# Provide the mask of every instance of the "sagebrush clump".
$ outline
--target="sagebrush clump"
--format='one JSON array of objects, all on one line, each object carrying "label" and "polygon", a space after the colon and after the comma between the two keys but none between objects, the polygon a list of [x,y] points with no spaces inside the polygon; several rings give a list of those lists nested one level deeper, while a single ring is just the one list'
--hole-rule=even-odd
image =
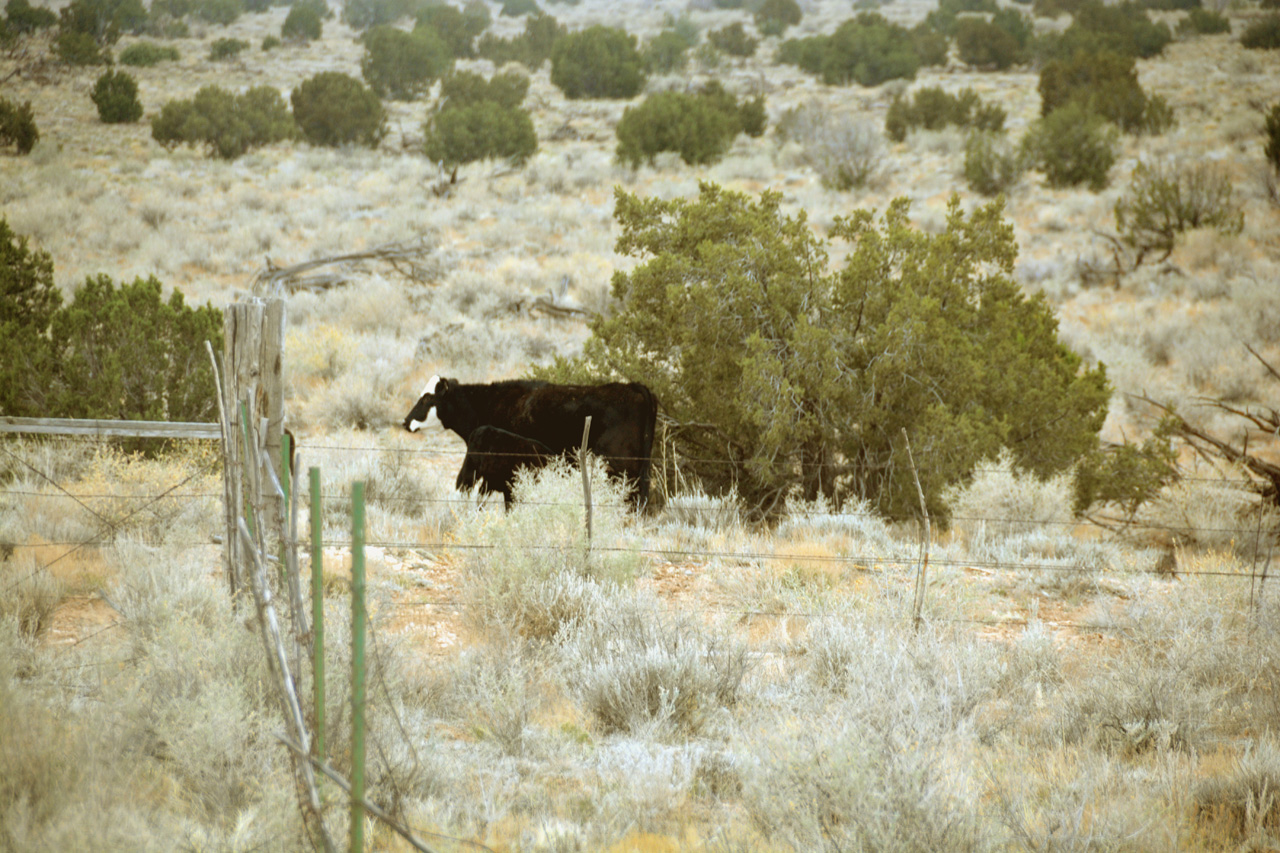
[{"label": "sagebrush clump", "polygon": [[1173,164],[1161,162],[1142,162],[1134,169],[1127,194],[1116,202],[1114,212],[1118,229],[1125,243],[1137,251],[1137,264],[1148,253],[1160,253],[1159,261],[1165,260],[1172,252],[1178,235],[1188,230],[1201,227],[1212,227],[1227,235],[1239,234],[1244,228],[1244,214],[1229,178],[1220,168],[1211,163]]},{"label": "sagebrush clump", "polygon": [[925,87],[915,91],[910,99],[897,95],[892,101],[886,115],[885,132],[893,141],[902,142],[912,129],[938,130],[949,125],[995,132],[1003,131],[1006,118],[1006,110],[995,104],[984,103],[972,89],[966,87],[954,96],[939,87]]}]

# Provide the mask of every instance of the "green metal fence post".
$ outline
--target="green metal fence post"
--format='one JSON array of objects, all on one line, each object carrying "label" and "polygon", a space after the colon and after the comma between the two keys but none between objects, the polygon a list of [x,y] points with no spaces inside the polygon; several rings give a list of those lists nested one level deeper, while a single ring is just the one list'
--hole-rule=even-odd
[{"label": "green metal fence post", "polygon": [[364,550],[365,520],[364,494],[365,484],[357,481],[352,488],[353,512],[352,567],[351,583],[352,591],[351,615],[352,621],[352,745],[350,853],[363,853],[365,745],[365,580]]},{"label": "green metal fence post", "polygon": [[315,710],[315,754],[322,759],[326,757],[325,742],[325,658],[324,635],[324,589],[322,543],[323,521],[321,504],[320,471],[319,467],[311,467],[309,471],[311,514],[311,583],[313,646],[312,650],[313,672],[313,690]]}]

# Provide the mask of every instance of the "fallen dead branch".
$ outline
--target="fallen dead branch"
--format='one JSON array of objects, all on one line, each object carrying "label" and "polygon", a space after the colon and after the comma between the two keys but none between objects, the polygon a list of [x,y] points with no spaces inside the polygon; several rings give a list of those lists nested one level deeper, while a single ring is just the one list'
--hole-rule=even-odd
[{"label": "fallen dead branch", "polygon": [[[264,296],[290,294],[302,291],[318,292],[350,283],[351,266],[360,263],[379,262],[387,264],[396,272],[411,281],[422,284],[435,284],[439,277],[439,265],[427,262],[440,248],[434,237],[423,236],[415,240],[385,244],[367,251],[324,257],[286,267],[278,267],[267,257],[266,268],[256,275],[252,287],[253,295]],[[325,270],[328,266],[340,269]]]}]

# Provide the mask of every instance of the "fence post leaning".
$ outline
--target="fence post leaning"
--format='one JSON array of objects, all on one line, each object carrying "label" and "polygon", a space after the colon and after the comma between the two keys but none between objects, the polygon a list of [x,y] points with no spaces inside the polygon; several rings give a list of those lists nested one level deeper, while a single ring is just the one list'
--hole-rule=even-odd
[{"label": "fence post leaning", "polygon": [[586,532],[587,542],[589,548],[592,536],[592,505],[590,483],[590,477],[587,462],[587,449],[592,417],[588,415],[585,419],[582,441],[578,454],[578,462],[582,473],[586,522]]},{"label": "fence post leaning", "polygon": [[352,485],[353,518],[351,566],[352,672],[352,712],[350,853],[363,853],[364,845],[363,837],[365,781],[365,624],[364,499],[365,483],[357,482]]},{"label": "fence post leaning", "polygon": [[921,546],[922,556],[916,584],[914,607],[914,630],[918,631],[921,623],[926,584],[927,573],[931,535],[931,527],[926,502],[912,454],[906,429],[902,428],[902,432],[913,476],[918,493],[923,517],[923,538]]}]

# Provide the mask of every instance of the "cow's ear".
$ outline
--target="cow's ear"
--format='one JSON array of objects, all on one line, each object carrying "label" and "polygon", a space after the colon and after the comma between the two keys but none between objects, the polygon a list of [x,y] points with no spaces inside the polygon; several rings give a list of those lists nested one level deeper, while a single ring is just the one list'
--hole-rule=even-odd
[{"label": "cow's ear", "polygon": [[452,386],[457,381],[444,378],[440,378],[435,387],[434,393],[437,398],[447,395],[452,390]]}]

